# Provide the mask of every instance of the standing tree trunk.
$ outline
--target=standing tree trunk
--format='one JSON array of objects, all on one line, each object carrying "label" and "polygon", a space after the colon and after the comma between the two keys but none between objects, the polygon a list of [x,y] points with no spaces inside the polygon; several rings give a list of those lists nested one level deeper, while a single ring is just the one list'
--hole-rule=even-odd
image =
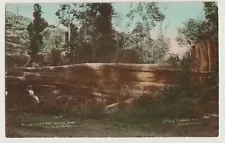
[{"label": "standing tree trunk", "polygon": [[196,72],[199,72],[201,68],[201,60],[200,49],[198,44],[195,45],[196,51]]},{"label": "standing tree trunk", "polygon": [[196,53],[196,49],[195,45],[191,47],[191,56],[193,60],[193,62],[192,67],[193,71],[197,71],[197,67],[196,69],[197,66],[196,64],[197,64],[196,60],[197,61]]},{"label": "standing tree trunk", "polygon": [[207,42],[202,42],[203,54],[203,58],[204,62],[203,67],[203,71],[210,71],[208,70],[209,68],[209,61],[208,57],[210,57],[208,55]]},{"label": "standing tree trunk", "polygon": [[208,61],[209,65],[208,70],[211,72],[213,68],[212,67],[212,50],[211,43],[209,42],[207,42],[206,45],[208,52]]},{"label": "standing tree trunk", "polygon": [[213,61],[214,68],[214,71],[218,72],[218,65],[219,67],[218,62],[219,62],[218,55],[218,42],[213,42],[212,46],[213,44],[212,48],[213,46],[214,52],[214,57],[213,55],[214,59],[214,63]]}]

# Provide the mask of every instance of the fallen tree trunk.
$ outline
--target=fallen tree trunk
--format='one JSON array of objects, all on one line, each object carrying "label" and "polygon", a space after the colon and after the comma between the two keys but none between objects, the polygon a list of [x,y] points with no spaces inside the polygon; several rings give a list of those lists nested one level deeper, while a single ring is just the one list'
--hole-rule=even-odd
[{"label": "fallen tree trunk", "polygon": [[59,89],[72,89],[79,93],[80,95],[85,94],[95,95],[99,97],[100,97],[101,94],[101,98],[102,97],[110,99],[116,99],[119,95],[120,97],[120,92],[114,91],[116,92],[108,91],[104,91],[100,89],[94,88],[90,86],[86,86],[78,84],[77,85],[64,83],[60,82],[54,82],[54,80],[38,79],[32,75],[31,77],[16,77],[6,76],[6,87],[10,85],[10,84],[19,85],[23,84],[28,86],[29,85],[38,85],[40,86],[44,84],[45,86],[49,87],[49,86],[58,88]]},{"label": "fallen tree trunk", "polygon": [[82,64],[66,65],[61,66],[57,66],[41,67],[27,67],[13,68],[8,70],[11,71],[22,71],[27,72],[25,71],[32,72],[51,71],[62,71],[70,69],[73,70],[87,69],[95,71],[102,71],[100,70],[109,71],[113,71],[116,69],[134,71],[145,71],[162,70],[166,70],[170,69],[173,70],[171,65],[169,64],[134,64],[116,63],[86,63]]},{"label": "fallen tree trunk", "polygon": [[[8,85],[13,83],[14,84],[24,84],[28,86],[29,85],[41,86],[44,88],[50,88],[48,87],[55,88],[65,90],[74,90],[82,93],[84,90],[86,93],[93,94],[93,92],[95,92],[100,93],[105,96],[110,97],[110,96],[115,99],[121,96],[126,96],[135,97],[139,96],[143,94],[143,88],[147,89],[145,94],[152,94],[150,93],[156,91],[162,87],[171,86],[173,85],[158,84],[156,83],[135,83],[138,84],[142,84],[140,85],[136,85],[133,82],[130,86],[127,82],[128,86],[125,89],[121,84],[118,88],[118,83],[111,84],[103,86],[101,86],[93,84],[83,84],[75,82],[63,81],[56,80],[53,78],[48,78],[39,74],[27,73],[25,73],[25,76],[21,77],[15,77],[7,76],[6,79],[6,84]],[[126,86],[126,83],[122,84]],[[142,87],[137,87],[140,86]]]}]

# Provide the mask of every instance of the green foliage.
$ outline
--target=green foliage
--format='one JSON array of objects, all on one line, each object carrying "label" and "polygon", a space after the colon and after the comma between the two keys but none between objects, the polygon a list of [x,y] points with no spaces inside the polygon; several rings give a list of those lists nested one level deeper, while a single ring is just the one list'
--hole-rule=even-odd
[{"label": "green foliage", "polygon": [[211,34],[215,34],[215,38],[218,38],[218,6],[216,2],[204,2],[205,20],[206,19],[207,26],[209,26],[210,30],[213,33]]},{"label": "green foliage", "polygon": [[60,65],[61,61],[61,51],[56,49],[52,49],[51,54],[51,65],[56,66],[56,65]]},{"label": "green foliage", "polygon": [[[190,53],[190,51],[188,51],[183,55],[184,56],[180,58],[176,55],[172,55],[169,60],[170,60],[175,67],[175,68],[179,70],[177,74],[179,87],[173,88],[167,93],[171,93],[172,96],[176,98],[178,98],[174,95],[178,95],[180,97],[197,97],[198,94],[200,90],[200,86],[199,83],[195,82],[193,82],[193,78],[192,65],[192,59]],[[173,99],[172,97],[171,99]]]},{"label": "green foliage", "polygon": [[125,43],[125,47],[128,49],[133,49],[137,51],[139,53],[142,63],[150,64],[155,63],[159,63],[163,61],[166,55],[169,50],[170,43],[168,39],[164,36],[162,29],[156,40],[153,40],[150,36],[150,35],[146,33],[144,29],[144,25],[141,23],[137,23],[137,25],[133,31],[132,32],[129,38],[127,39]]},{"label": "green foliage", "polygon": [[76,114],[78,116],[85,118],[93,118],[97,119],[102,118],[106,116],[105,110],[105,106],[104,108],[103,104],[93,101],[92,102],[88,104],[84,104],[80,106],[81,107],[76,110],[72,112],[74,113],[72,114]]},{"label": "green foliage", "polygon": [[205,77],[203,79],[200,86],[201,90],[200,89],[201,97],[201,102],[204,103],[208,103],[208,101],[218,102],[219,98],[219,78],[218,73],[211,73],[209,74]]},{"label": "green foliage", "polygon": [[6,55],[5,57],[5,61],[6,69],[8,68],[19,67],[24,66],[28,60],[29,58],[28,56],[24,55]]},{"label": "green foliage", "polygon": [[43,43],[41,50],[40,48],[40,52],[47,53],[51,53],[53,49],[56,50],[61,50],[63,49],[64,41],[63,37],[64,31],[60,29],[56,28],[47,27],[41,34],[43,35],[43,41],[44,45]]},{"label": "green foliage", "polygon": [[[113,35],[113,29],[111,21],[112,17],[113,17],[114,11],[112,6],[111,3],[89,3],[85,4],[62,5],[61,8],[56,13],[62,24],[67,27],[70,26],[71,28],[70,34],[71,32],[70,42],[65,45],[65,47],[69,47],[71,48],[67,50],[68,54],[71,59],[71,60],[78,54],[75,52],[86,49],[81,49],[81,47],[91,48],[91,49],[87,51],[91,51],[92,55],[92,60],[94,61],[98,60],[95,58],[105,56],[105,54],[107,58],[108,53],[115,52],[115,49]],[[81,25],[80,29],[77,25]]]},{"label": "green foliage", "polygon": [[141,55],[141,59],[143,63],[157,63],[161,61],[164,57],[169,48],[169,41],[163,35],[163,33],[160,34],[157,40],[153,42],[153,41],[149,35],[149,31],[165,18],[165,16],[159,9],[157,3],[145,3],[131,4],[132,9],[127,15],[131,21],[137,16],[142,16],[136,27],[131,34],[120,33],[114,30],[112,24],[112,19],[118,18],[111,3],[104,3],[72,4],[62,5],[60,9],[56,13],[62,24],[67,27],[70,26],[71,28],[71,38],[70,36],[71,41],[65,44],[65,48],[71,48],[67,50],[67,54],[71,61],[72,61],[81,55],[81,53],[85,53],[89,57],[91,56],[93,62],[113,62],[119,50],[123,48],[128,49],[133,49]]},{"label": "green foliage", "polygon": [[196,82],[192,80],[193,75],[191,71],[191,59],[190,52],[187,52],[181,59],[176,55],[172,55],[171,59],[179,70],[177,74],[179,78],[179,86],[172,87],[170,86],[161,89],[154,93],[151,93],[151,95],[146,94],[138,98],[131,107],[128,108],[115,115],[113,119],[121,122],[124,121],[128,122],[132,124],[144,124],[150,122],[161,123],[162,120],[169,119],[194,118],[201,118],[206,111],[206,105],[208,108],[210,101],[215,101],[215,98],[217,98],[218,90],[218,74],[212,74],[207,76],[200,82]]},{"label": "green foliage", "polygon": [[179,37],[178,35],[177,40],[178,41],[180,45],[191,45],[196,43],[202,40],[217,40],[218,38],[218,7],[216,2],[204,2],[204,7],[205,17],[203,20],[199,19],[192,19],[192,18],[184,22],[184,26],[182,28],[178,28]]},{"label": "green foliage", "polygon": [[48,105],[42,105],[40,109],[39,110],[40,113],[50,115],[59,115],[64,113],[62,108],[56,106]]},{"label": "green foliage", "polygon": [[[157,24],[161,23],[160,28],[162,28],[162,22],[166,16],[159,10],[158,3],[153,2],[149,3],[143,3],[141,2],[139,3],[130,4],[132,10],[127,14],[127,18],[128,16],[132,22],[135,18],[135,20],[137,19],[136,27],[133,30],[130,35],[126,40],[127,41],[123,44],[125,45],[124,47],[129,49],[133,49],[137,51],[139,53],[142,63],[160,63],[164,58],[169,49],[169,43],[168,39],[165,38],[162,29],[160,29],[160,32],[156,40],[153,40],[151,37],[150,32]],[[140,19],[137,17],[141,17]]]},{"label": "green foliage", "polygon": [[168,63],[172,65],[172,67],[177,69],[178,67],[179,69],[179,64],[181,59],[180,58],[178,54],[169,53],[167,59],[166,58],[165,63]]},{"label": "green foliage", "polygon": [[148,124],[155,125],[160,125],[164,120],[171,119],[195,118],[200,116],[198,116],[198,115],[193,109],[190,103],[186,101],[183,101],[177,98],[174,99],[176,100],[168,100],[169,98],[165,97],[167,96],[162,94],[164,93],[154,93],[156,94],[146,95],[141,96],[135,101],[134,101],[133,105],[124,109],[119,112],[112,115],[111,116],[111,120],[116,121],[118,121],[126,124],[145,125],[150,125]]},{"label": "green foliage", "polygon": [[120,63],[137,63],[135,64],[139,63],[142,63],[140,57],[140,56],[136,50],[134,49],[119,49],[116,54],[115,57],[115,62]]},{"label": "green foliage", "polygon": [[165,17],[165,15],[159,10],[158,3],[154,2],[145,3],[141,2],[137,3],[134,3],[130,4],[130,7],[133,9],[126,15],[131,19],[129,20],[133,20],[138,17],[136,16],[141,16],[141,19],[137,22],[143,23],[146,32],[147,32],[155,27],[157,23],[163,21]]},{"label": "green foliage", "polygon": [[41,46],[43,43],[43,37],[40,33],[48,26],[48,24],[41,16],[42,11],[41,10],[41,6],[38,4],[34,4],[34,10],[33,15],[34,19],[33,22],[28,25],[27,29],[29,36],[30,41],[29,52],[30,57],[31,55],[31,60],[34,61],[38,60],[36,58],[36,57],[41,48]]}]

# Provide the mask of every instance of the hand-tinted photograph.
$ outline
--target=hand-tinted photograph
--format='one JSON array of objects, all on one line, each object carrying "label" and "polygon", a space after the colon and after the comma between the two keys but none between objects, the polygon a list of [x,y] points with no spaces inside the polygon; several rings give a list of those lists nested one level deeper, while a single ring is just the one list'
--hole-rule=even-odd
[{"label": "hand-tinted photograph", "polygon": [[5,5],[5,125],[5,136],[9,138],[52,137],[176,137],[217,137],[219,133],[219,102],[218,33],[218,2],[204,2],[200,1],[168,2],[123,2],[101,3],[9,3]]}]

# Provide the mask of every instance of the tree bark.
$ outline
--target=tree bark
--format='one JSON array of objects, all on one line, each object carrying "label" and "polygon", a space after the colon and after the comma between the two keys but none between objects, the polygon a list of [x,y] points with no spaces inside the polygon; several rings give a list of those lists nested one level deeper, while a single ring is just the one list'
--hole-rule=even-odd
[{"label": "tree bark", "polygon": [[209,68],[209,58],[208,51],[207,42],[204,41],[202,44],[203,52],[204,57],[203,55],[204,60],[204,64],[203,69],[205,71],[210,71],[208,70]]},{"label": "tree bark", "polygon": [[195,45],[196,51],[196,72],[200,72],[201,66],[201,60],[200,49],[198,44]]},{"label": "tree bark", "polygon": [[212,72],[212,68],[213,70],[212,65],[212,48],[214,47],[212,47],[210,42],[207,42],[207,47],[206,45],[208,52],[208,60],[209,66],[208,71],[211,72]]},{"label": "tree bark", "polygon": [[190,48],[192,48],[191,51],[191,56],[193,60],[193,66],[192,64],[193,68],[192,66],[193,71],[197,71],[197,64],[196,66],[197,62],[196,51],[196,46],[195,45]]}]

